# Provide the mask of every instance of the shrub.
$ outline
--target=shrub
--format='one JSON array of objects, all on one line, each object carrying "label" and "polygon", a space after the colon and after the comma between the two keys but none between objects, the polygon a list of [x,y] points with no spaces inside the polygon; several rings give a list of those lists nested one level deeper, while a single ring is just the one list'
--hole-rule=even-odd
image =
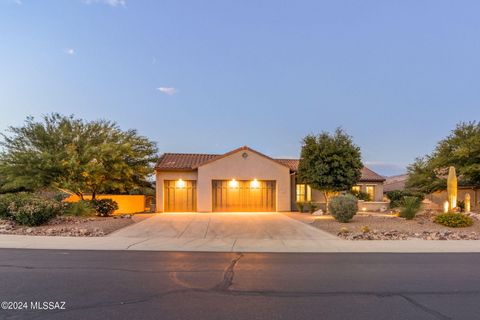
[{"label": "shrub", "polygon": [[305,203],[303,202],[296,202],[296,206],[299,212],[303,212],[304,211]]},{"label": "shrub", "polygon": [[457,201],[457,206],[460,212],[464,212],[465,210],[465,202],[463,201]]},{"label": "shrub", "polygon": [[409,191],[401,190],[394,190],[396,191],[391,191],[386,193],[387,198],[390,200],[390,208],[396,208],[401,207],[405,204],[403,204],[404,198],[409,196],[413,197],[417,197],[420,201],[423,201],[424,197],[424,195],[419,193]]},{"label": "shrub", "polygon": [[26,193],[17,193],[1,197],[0,202],[0,208],[3,217],[14,221],[22,225],[33,226],[37,226],[45,223],[49,220],[57,215],[61,212],[61,204],[57,201],[44,198],[34,194]]},{"label": "shrub", "polygon": [[421,207],[421,201],[418,197],[410,196],[405,196],[402,202],[402,207],[400,211],[400,217],[402,217],[408,220],[410,220],[414,218],[420,209]]},{"label": "shrub", "polygon": [[359,200],[367,201],[371,201],[372,200],[369,194],[364,192],[358,191],[353,191],[352,189],[351,194],[354,196]]},{"label": "shrub", "polygon": [[314,213],[317,210],[318,206],[317,204],[313,202],[309,202],[308,205],[308,209],[310,213]]},{"label": "shrub", "polygon": [[100,199],[96,200],[92,200],[91,202],[96,212],[99,216],[108,216],[112,215],[114,211],[118,209],[118,205],[117,202],[111,199]]},{"label": "shrub", "polygon": [[18,193],[16,194],[5,194],[0,196],[0,219],[10,219],[11,215],[8,209],[11,203],[15,201],[16,197],[17,197],[23,193]]},{"label": "shrub", "polygon": [[439,224],[441,224],[445,226],[454,228],[463,227],[467,227],[472,225],[474,221],[470,217],[460,213],[443,213],[445,214],[440,214],[435,217],[434,221]]},{"label": "shrub", "polygon": [[90,202],[88,201],[81,200],[81,201],[66,204],[65,213],[66,215],[79,216],[87,216],[91,215],[95,213],[95,210]]},{"label": "shrub", "polygon": [[341,195],[333,198],[329,203],[328,207],[331,214],[337,221],[345,223],[351,220],[356,213],[358,209],[357,203],[357,199],[352,195]]}]

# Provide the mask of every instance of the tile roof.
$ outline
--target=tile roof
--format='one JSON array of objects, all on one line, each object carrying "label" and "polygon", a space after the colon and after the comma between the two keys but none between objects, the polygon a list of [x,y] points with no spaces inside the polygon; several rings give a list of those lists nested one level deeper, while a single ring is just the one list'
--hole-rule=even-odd
[{"label": "tile roof", "polygon": [[175,153],[166,153],[161,155],[156,164],[156,169],[165,170],[193,170],[195,166],[204,163],[220,156],[216,154],[197,154]]},{"label": "tile roof", "polygon": [[[215,159],[224,157],[226,155],[212,154],[203,154],[181,153],[164,153],[159,159],[156,165],[156,169],[161,170],[193,170],[204,163],[209,162]],[[365,167],[363,167],[360,181],[367,182],[381,182],[386,181],[384,177]],[[297,171],[299,162],[299,159],[271,159],[290,168],[291,171]]]},{"label": "tile roof", "polygon": [[361,181],[381,182],[385,181],[385,178],[370,169],[366,167],[363,167],[362,169],[360,182]]}]

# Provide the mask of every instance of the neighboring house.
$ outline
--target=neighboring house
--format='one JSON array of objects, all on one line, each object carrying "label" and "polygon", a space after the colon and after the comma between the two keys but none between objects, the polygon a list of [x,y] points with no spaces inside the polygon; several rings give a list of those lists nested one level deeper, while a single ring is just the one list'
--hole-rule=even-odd
[{"label": "neighboring house", "polygon": [[[200,154],[166,153],[159,158],[156,167],[156,203],[158,212],[189,212],[236,211],[288,211],[295,210],[295,202],[300,201],[324,202],[323,197],[320,191],[312,190],[309,186],[296,183],[296,176],[299,160],[287,159],[274,159],[245,146],[223,154]],[[381,201],[383,196],[383,184],[384,178],[367,168],[362,168],[362,177],[357,187],[364,192],[369,193],[374,201]]]}]

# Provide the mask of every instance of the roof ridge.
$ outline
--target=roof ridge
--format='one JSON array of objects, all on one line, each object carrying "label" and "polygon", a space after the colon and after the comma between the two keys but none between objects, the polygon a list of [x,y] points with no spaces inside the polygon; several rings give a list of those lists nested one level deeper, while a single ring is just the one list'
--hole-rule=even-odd
[{"label": "roof ridge", "polygon": [[167,155],[165,154],[172,155],[206,155],[217,156],[221,154],[202,153],[178,153],[166,152],[161,155]]}]

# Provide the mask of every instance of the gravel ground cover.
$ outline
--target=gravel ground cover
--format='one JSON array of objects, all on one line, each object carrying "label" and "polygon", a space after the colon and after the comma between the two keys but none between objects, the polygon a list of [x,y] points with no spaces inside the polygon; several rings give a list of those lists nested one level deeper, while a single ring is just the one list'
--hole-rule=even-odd
[{"label": "gravel ground cover", "polygon": [[336,221],[330,216],[318,216],[311,220],[311,225],[345,239],[354,240],[404,240],[413,238],[417,238],[427,240],[480,240],[480,221],[474,217],[474,225],[464,228],[449,228],[433,222],[434,213],[430,211],[425,211],[412,220],[406,220],[391,214],[379,214],[375,213],[367,214],[358,214],[348,223],[341,223]]},{"label": "gravel ground cover", "polygon": [[117,230],[152,216],[148,214],[139,214],[134,216],[130,215],[125,215],[109,217],[87,217],[61,216],[54,218],[44,225],[35,227],[31,227],[18,225],[13,222],[6,220],[0,220],[0,234],[31,235],[66,236],[74,236],[93,237],[104,236]]}]

